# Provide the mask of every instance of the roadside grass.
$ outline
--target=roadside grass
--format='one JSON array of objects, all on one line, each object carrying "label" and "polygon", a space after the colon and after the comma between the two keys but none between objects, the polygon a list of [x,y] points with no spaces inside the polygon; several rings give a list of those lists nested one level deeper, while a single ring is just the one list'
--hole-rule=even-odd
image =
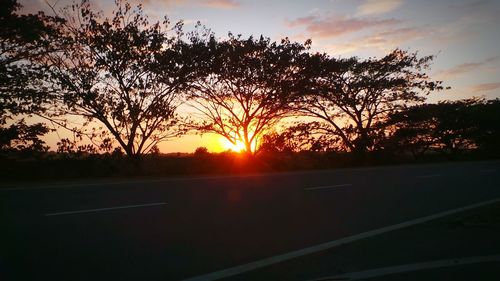
[{"label": "roadside grass", "polygon": [[428,155],[420,159],[413,159],[406,156],[397,156],[380,152],[369,153],[362,157],[349,153],[327,152],[306,152],[260,153],[254,156],[249,156],[231,152],[224,152],[220,153],[208,153],[157,155],[146,155],[140,158],[128,158],[123,156],[107,155],[91,155],[49,154],[38,157],[26,158],[20,157],[0,158],[0,183],[55,180],[105,178],[127,178],[205,175],[229,175],[251,173],[281,172],[375,166],[434,163],[491,160],[500,159],[500,155],[485,157],[481,154],[464,154],[456,158],[451,158],[441,155]]}]

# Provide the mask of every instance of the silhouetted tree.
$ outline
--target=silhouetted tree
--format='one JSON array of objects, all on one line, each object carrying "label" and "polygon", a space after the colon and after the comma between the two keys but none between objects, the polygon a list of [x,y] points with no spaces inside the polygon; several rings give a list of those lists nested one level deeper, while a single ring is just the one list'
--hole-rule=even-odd
[{"label": "silhouetted tree", "polygon": [[65,158],[79,158],[93,154],[97,154],[97,149],[91,144],[79,144],[78,140],[76,139],[63,138],[58,141],[56,145],[57,145],[57,152],[62,154]]},{"label": "silhouetted tree", "polygon": [[[186,70],[181,58],[181,53],[176,51],[181,34],[182,23],[178,23],[171,28],[167,19],[162,23],[150,24],[140,5],[132,9],[129,3],[118,1],[112,18],[104,18],[93,10],[89,2],[85,0],[79,4],[75,4],[61,11],[67,21],[60,30],[61,36],[52,39],[58,48],[58,52],[46,54],[39,62],[44,66],[49,77],[46,81],[53,88],[51,99],[53,103],[46,115],[50,120],[81,134],[86,134],[92,138],[100,135],[99,129],[106,131],[123,149],[128,156],[137,156],[147,152],[160,142],[166,139],[183,133],[179,126],[176,110],[180,102],[179,96],[186,82]],[[71,128],[68,122],[67,116],[75,116],[84,120],[83,126]],[[94,126],[95,131],[89,132],[86,125]],[[100,124],[100,128],[95,127]]]},{"label": "silhouetted tree", "polygon": [[258,148],[259,152],[295,152],[301,148],[294,145],[296,144],[291,141],[294,139],[287,134],[285,133],[279,133],[272,131],[262,136],[261,141]]},{"label": "silhouetted tree", "polygon": [[2,141],[2,149],[23,149],[46,150],[46,147],[40,137],[50,131],[43,123],[27,124],[23,118],[34,112],[40,112],[44,109],[40,106],[46,97],[45,87],[40,81],[44,74],[37,69],[30,61],[52,50],[48,39],[56,34],[56,26],[61,23],[61,19],[46,16],[42,13],[23,15],[15,14],[20,7],[16,0],[2,1],[2,9],[0,9],[0,137]]},{"label": "silhouetted tree", "polygon": [[207,56],[204,67],[207,71],[192,86],[189,92],[189,98],[202,117],[203,122],[196,127],[202,132],[212,132],[222,136],[232,143],[243,142],[247,153],[254,153],[259,139],[278,122],[291,113],[292,109],[291,104],[298,92],[302,89],[301,85],[304,81],[303,64],[310,41],[304,44],[292,43],[286,38],[279,43],[271,42],[269,38],[254,39],[252,36],[247,39],[229,34],[229,39],[217,42],[212,38],[206,42]]},{"label": "silhouetted tree", "polygon": [[488,153],[499,155],[500,153],[500,99],[497,99],[491,100],[480,100],[471,107],[470,111],[470,115],[476,125],[475,126],[475,132],[473,132],[471,138],[479,149]]},{"label": "silhouetted tree", "polygon": [[156,145],[155,145],[149,150],[149,154],[151,155],[158,156],[161,154],[160,151],[159,147]]},{"label": "silhouetted tree", "polygon": [[319,133],[315,129],[319,126],[314,122],[309,123],[301,123],[288,127],[280,132],[271,132],[263,136],[259,148],[258,152],[289,152],[312,151],[318,152],[327,151],[338,150],[338,145],[339,139]]},{"label": "silhouetted tree", "polygon": [[472,98],[458,101],[443,101],[436,104],[425,104],[412,107],[390,115],[386,123],[391,132],[389,137],[385,144],[385,149],[404,151],[409,151],[414,155],[420,155],[432,149],[449,154],[456,154],[463,151],[479,148],[486,150],[494,151],[500,139],[500,119],[498,112],[500,102],[496,100],[487,101],[479,98]]},{"label": "silhouetted tree", "polygon": [[48,151],[48,146],[46,146],[44,141],[39,138],[49,132],[48,128],[42,124],[26,125],[23,119],[8,127],[0,127],[0,150],[6,151],[7,150],[37,151]]},{"label": "silhouetted tree", "polygon": [[197,147],[194,152],[194,156],[195,156],[199,157],[208,155],[209,153],[208,149],[205,147]]},{"label": "silhouetted tree", "polygon": [[379,126],[389,113],[397,112],[406,106],[424,101],[427,94],[443,88],[440,81],[433,81],[422,71],[430,66],[433,56],[418,58],[416,54],[397,49],[380,59],[373,58],[362,60],[356,57],[345,59],[335,59],[325,55],[312,57],[311,66],[320,70],[315,80],[315,84],[299,105],[305,115],[317,118],[322,122],[310,123],[310,129],[323,134],[341,138],[344,149],[362,154],[374,148],[376,140],[383,135],[383,129]]}]

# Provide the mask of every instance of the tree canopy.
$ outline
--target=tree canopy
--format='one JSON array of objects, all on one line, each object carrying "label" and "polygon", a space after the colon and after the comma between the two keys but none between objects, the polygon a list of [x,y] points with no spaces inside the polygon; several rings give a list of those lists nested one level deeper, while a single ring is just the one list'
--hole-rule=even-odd
[{"label": "tree canopy", "polygon": [[442,101],[438,103],[417,105],[389,115],[386,124],[390,130],[387,140],[383,143],[382,147],[387,150],[397,152],[409,151],[415,156],[420,156],[429,151],[433,150],[448,154],[455,154],[477,148],[487,151],[498,151],[497,146],[500,134],[500,117],[498,113],[500,103],[499,99],[487,101],[481,98],[471,98],[466,100],[448,101]]},{"label": "tree canopy", "polygon": [[[58,51],[45,54],[38,62],[49,75],[45,82],[51,85],[51,105],[45,116],[58,124],[71,129],[80,135],[111,137],[130,156],[143,154],[165,139],[182,134],[176,110],[181,101],[180,95],[186,84],[186,67],[182,62],[182,53],[177,51],[182,30],[182,24],[178,23],[171,27],[169,21],[150,23],[140,6],[133,7],[128,3],[117,0],[115,10],[111,18],[104,17],[93,9],[87,0],[64,9],[61,13],[65,19],[65,24],[61,26],[60,35],[52,40]],[[66,116],[77,116],[85,119],[82,127],[70,127]],[[92,130],[86,130],[85,125],[94,125]],[[101,125],[95,127],[96,122]]]},{"label": "tree canopy", "polygon": [[257,39],[250,37],[246,39],[230,34],[229,39],[216,42],[212,38],[206,42],[208,58],[207,71],[200,76],[191,86],[188,95],[191,102],[201,115],[202,119],[197,128],[203,132],[212,132],[222,136],[232,143],[243,142],[246,152],[251,153],[255,151],[260,137],[293,111],[292,104],[301,90],[305,79],[303,64],[307,55],[310,42],[304,44],[292,43],[287,38],[278,43],[263,37]]},{"label": "tree canopy", "polygon": [[57,35],[57,26],[62,22],[59,18],[47,16],[41,12],[37,14],[20,15],[16,13],[21,6],[14,0],[2,1],[2,8],[0,12],[0,137],[2,141],[1,146],[2,150],[18,149],[43,150],[47,148],[39,137],[50,131],[44,123],[27,124],[23,118],[37,112],[43,111],[41,105],[46,97],[46,90],[40,79],[45,75],[31,62],[35,59],[54,50],[50,48],[50,38]]},{"label": "tree canopy", "polygon": [[381,58],[362,59],[355,57],[344,59],[338,59],[323,55],[313,57],[313,63],[319,71],[315,76],[313,86],[298,105],[302,113],[308,116],[316,118],[319,122],[311,123],[309,130],[325,135],[329,135],[333,138],[339,138],[340,146],[349,151],[364,152],[374,148],[377,137],[381,132],[375,129],[385,118],[389,113],[396,112],[409,105],[423,102],[430,92],[443,89],[440,81],[432,81],[424,71],[428,67],[434,56],[428,56],[420,58],[414,53],[396,49],[389,54]]}]

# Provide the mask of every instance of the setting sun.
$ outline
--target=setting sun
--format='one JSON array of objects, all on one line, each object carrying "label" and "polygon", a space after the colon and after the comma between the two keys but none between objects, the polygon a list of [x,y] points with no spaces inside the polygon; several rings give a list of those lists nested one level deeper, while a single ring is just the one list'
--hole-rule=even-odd
[{"label": "setting sun", "polygon": [[224,138],[221,138],[221,145],[224,150],[230,150],[236,152],[241,152],[245,150],[245,146],[243,142],[239,140],[236,141],[236,143],[232,143],[228,140]]}]

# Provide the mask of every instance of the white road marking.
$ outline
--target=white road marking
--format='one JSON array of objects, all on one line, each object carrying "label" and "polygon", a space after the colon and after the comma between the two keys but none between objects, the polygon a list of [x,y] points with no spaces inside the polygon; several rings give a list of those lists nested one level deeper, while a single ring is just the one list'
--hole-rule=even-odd
[{"label": "white road marking", "polygon": [[312,279],[311,281],[341,280],[359,280],[372,278],[394,274],[409,272],[446,267],[458,266],[472,264],[490,262],[500,262],[500,255],[491,255],[487,256],[483,256],[460,258],[441,260],[430,261],[426,262],[416,263],[394,266],[380,268],[356,272],[333,276],[325,277],[317,279]]},{"label": "white road marking", "polygon": [[82,210],[70,211],[59,212],[49,213],[45,214],[45,216],[53,216],[62,215],[77,214],[84,213],[97,212],[114,210],[131,208],[146,207],[163,205],[167,205],[166,204],[165,202],[161,202],[159,203],[152,203],[135,205],[131,205],[112,207],[105,208],[91,209]]},{"label": "white road marking", "polygon": [[183,281],[208,281],[220,279],[236,275],[274,264],[326,250],[338,246],[396,230],[434,220],[457,213],[495,203],[500,201],[500,197],[494,199],[450,210],[427,216],[396,224],[369,231],[357,234],[317,245],[304,248],[279,255],[266,258],[256,261],[209,273],[202,275],[186,279]]},{"label": "white road marking", "polygon": [[305,188],[303,189],[307,191],[310,190],[315,190],[326,189],[342,187],[352,186],[352,184],[339,184],[337,185],[323,186],[315,187]]},{"label": "white road marking", "polygon": [[417,176],[417,178],[430,178],[442,176],[439,174],[432,174],[430,175],[425,175]]}]

